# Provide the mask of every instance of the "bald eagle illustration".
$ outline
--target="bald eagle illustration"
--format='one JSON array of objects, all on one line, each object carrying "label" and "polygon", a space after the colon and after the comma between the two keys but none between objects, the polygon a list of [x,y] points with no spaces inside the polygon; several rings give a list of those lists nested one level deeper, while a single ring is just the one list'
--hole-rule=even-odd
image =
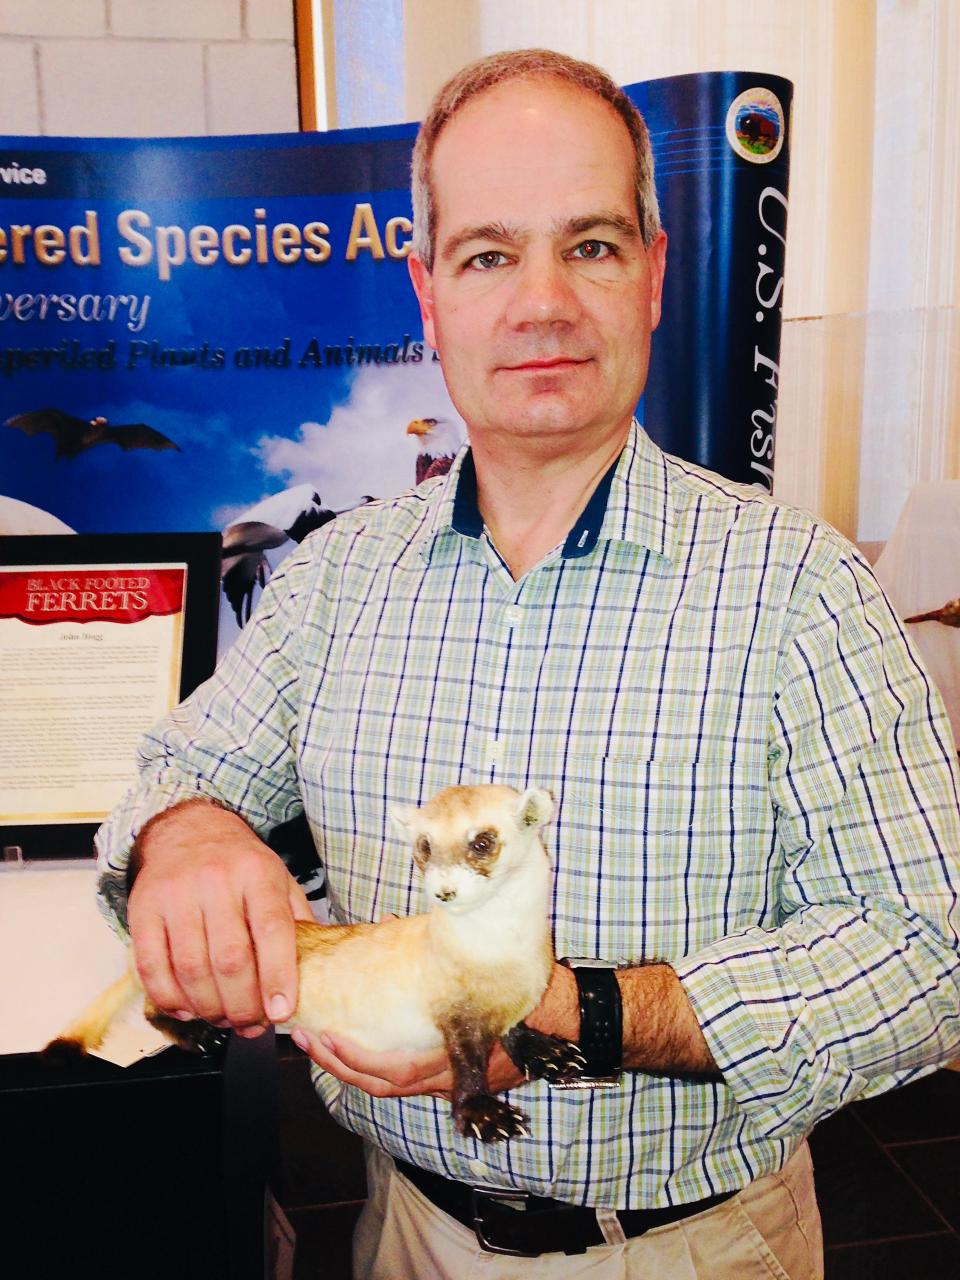
[{"label": "bald eagle illustration", "polygon": [[269,497],[256,504],[224,529],[221,569],[222,586],[240,627],[245,625],[251,614],[255,587],[264,587],[270,567],[265,555],[266,551],[279,548],[289,541],[299,543],[312,531],[334,519],[337,512],[323,507],[319,496],[310,484],[301,484]]},{"label": "bald eagle illustration", "polygon": [[74,458],[85,451],[101,444],[112,443],[127,451],[143,449],[180,451],[178,445],[157,430],[143,423],[123,424],[111,426],[105,417],[98,416],[88,420],[72,416],[56,408],[47,408],[13,416],[6,420],[6,425],[32,436],[47,433],[56,441],[56,457]]},{"label": "bald eagle illustration", "polygon": [[449,471],[461,442],[459,434],[454,424],[432,417],[413,419],[407,426],[406,434],[418,439],[419,449],[416,460],[415,481],[418,485],[428,478],[444,475]]}]

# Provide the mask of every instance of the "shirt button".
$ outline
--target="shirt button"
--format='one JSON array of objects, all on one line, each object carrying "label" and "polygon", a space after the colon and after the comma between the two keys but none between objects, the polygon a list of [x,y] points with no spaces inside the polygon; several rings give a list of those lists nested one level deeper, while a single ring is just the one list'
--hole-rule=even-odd
[{"label": "shirt button", "polygon": [[467,1163],[470,1171],[474,1176],[481,1179],[486,1177],[490,1174],[490,1169],[483,1161],[476,1159],[469,1159]]},{"label": "shirt button", "polygon": [[496,739],[491,739],[488,743],[487,753],[488,759],[492,762],[497,762],[502,758],[503,752],[503,744],[502,740]]},{"label": "shirt button", "polygon": [[505,618],[508,625],[512,627],[519,624],[523,619],[523,612],[522,608],[516,605],[510,605],[505,610]]}]

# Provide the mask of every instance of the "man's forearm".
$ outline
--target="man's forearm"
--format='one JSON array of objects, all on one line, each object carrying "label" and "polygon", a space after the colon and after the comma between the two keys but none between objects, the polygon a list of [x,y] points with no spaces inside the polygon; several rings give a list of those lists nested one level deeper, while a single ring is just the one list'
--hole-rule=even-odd
[{"label": "man's forearm", "polygon": [[693,1009],[674,970],[666,964],[653,964],[616,971],[622,994],[623,1014],[624,1067],[667,1074],[718,1074],[718,1068],[703,1035]]},{"label": "man's forearm", "polygon": [[[651,964],[615,970],[623,1005],[623,1066],[627,1069],[669,1074],[718,1075],[718,1069],[701,1031],[694,1011],[674,970],[666,964]],[[575,1042],[579,1040],[580,1026],[578,991],[572,970],[558,963],[553,970],[547,992],[538,1010],[527,1019],[530,1025]]]}]

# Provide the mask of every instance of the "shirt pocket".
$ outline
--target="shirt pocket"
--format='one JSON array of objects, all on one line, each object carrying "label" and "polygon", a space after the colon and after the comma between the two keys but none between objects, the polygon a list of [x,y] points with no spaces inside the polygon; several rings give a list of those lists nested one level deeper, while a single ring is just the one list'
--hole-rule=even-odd
[{"label": "shirt pocket", "polygon": [[622,961],[659,960],[674,961],[721,937],[754,924],[774,924],[777,863],[765,761],[744,762],[722,757],[641,759],[608,755],[569,759],[559,820],[556,890],[558,936],[564,930],[562,946],[586,948],[576,952]]}]

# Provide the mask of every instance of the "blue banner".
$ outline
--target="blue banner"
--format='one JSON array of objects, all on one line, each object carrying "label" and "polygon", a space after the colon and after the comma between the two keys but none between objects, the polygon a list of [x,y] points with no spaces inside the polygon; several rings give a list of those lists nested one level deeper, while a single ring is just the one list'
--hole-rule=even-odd
[{"label": "blue banner", "polygon": [[642,417],[649,434],[665,449],[734,479],[772,489],[779,367],[789,165],[788,148],[792,85],[780,77],[741,72],[722,72],[673,77],[630,86],[625,90],[644,115],[651,133],[662,218],[669,239],[662,322],[654,341]]},{"label": "blue banner", "polygon": [[[466,436],[421,327],[405,264],[410,242],[409,162],[415,125],[320,134],[161,140],[0,139],[0,532],[226,531],[224,639],[231,639],[268,572],[307,531],[348,506],[400,491],[449,455]],[[740,480],[772,485],[787,188],[790,85],[775,77],[746,72],[675,77],[627,87],[651,127],[664,225],[670,237],[663,323],[655,338],[642,420],[662,447]]]}]

